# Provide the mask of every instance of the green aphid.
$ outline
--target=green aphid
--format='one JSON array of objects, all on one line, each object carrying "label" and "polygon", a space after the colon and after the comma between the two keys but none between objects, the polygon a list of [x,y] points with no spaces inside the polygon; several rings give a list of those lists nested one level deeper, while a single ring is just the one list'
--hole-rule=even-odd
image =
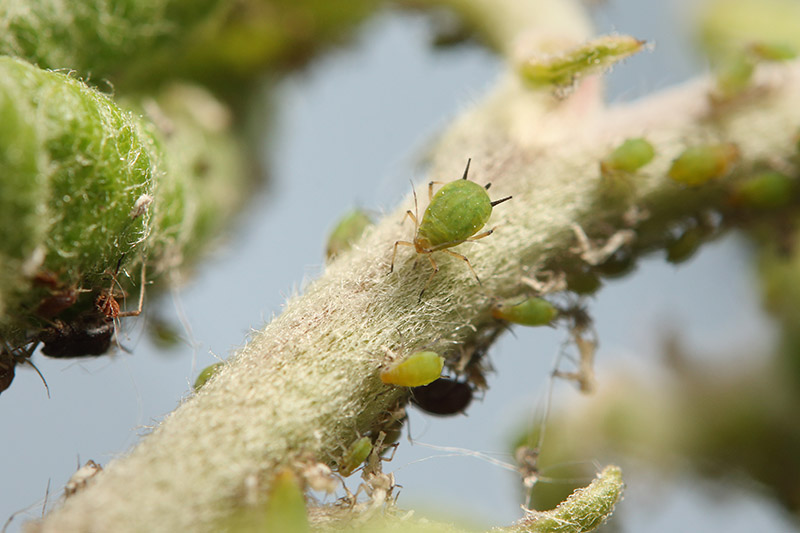
[{"label": "green aphid", "polygon": [[655,155],[655,150],[651,143],[641,137],[626,140],[607,157],[601,161],[600,165],[601,173],[604,177],[612,177],[617,174],[621,173],[626,174],[634,173],[652,161]]},{"label": "green aphid", "polygon": [[248,531],[269,531],[291,533],[305,533],[310,531],[303,488],[298,478],[288,467],[277,473],[273,479],[269,491],[264,514],[263,527],[248,529]]},{"label": "green aphid", "polygon": [[731,200],[733,204],[761,210],[768,210],[784,207],[792,201],[796,190],[796,180],[784,174],[774,171],[765,171],[757,174],[746,180],[735,185]]},{"label": "green aphid", "polygon": [[491,311],[493,317],[497,319],[528,326],[538,326],[550,324],[557,315],[559,311],[549,302],[541,298],[531,297],[518,304],[511,305],[499,303],[494,306]]},{"label": "green aphid", "polygon": [[568,290],[580,295],[588,295],[596,293],[602,286],[602,281],[594,272],[587,270],[576,270],[574,271],[568,271],[565,276]]},{"label": "green aphid", "polygon": [[349,249],[361,236],[366,228],[370,226],[372,222],[365,212],[361,210],[355,209],[343,216],[329,236],[326,251],[326,257],[329,261],[336,256]]},{"label": "green aphid", "polygon": [[622,277],[632,272],[636,266],[636,257],[632,250],[626,248],[622,248],[609,257],[602,263],[595,266],[593,270],[604,278],[613,279]]},{"label": "green aphid", "polygon": [[698,186],[704,184],[713,179],[718,179],[727,175],[738,160],[740,155],[738,147],[732,143],[721,143],[717,144],[708,144],[693,146],[686,149],[673,162],[668,174],[670,178],[677,182],[690,186]]},{"label": "green aphid", "polygon": [[767,61],[786,61],[795,59],[798,54],[797,47],[787,43],[777,43],[757,42],[750,45],[749,50],[751,54],[760,60]]},{"label": "green aphid", "polygon": [[208,366],[201,371],[196,380],[193,387],[195,391],[199,391],[211,377],[213,377],[219,369],[224,363],[220,362]]},{"label": "green aphid", "polygon": [[175,326],[165,320],[156,317],[152,319],[148,319],[147,328],[147,332],[151,341],[159,348],[164,349],[172,349],[176,347],[180,344],[181,340],[180,334]]},{"label": "green aphid", "polygon": [[[418,254],[426,254],[434,269],[420,293],[420,298],[439,269],[432,256],[433,252],[441,251],[463,260],[471,270],[480,285],[480,280],[466,256],[447,250],[464,242],[477,240],[493,234],[494,228],[476,235],[487,223],[495,206],[510,199],[511,195],[496,201],[491,201],[486,191],[491,184],[483,187],[467,179],[470,161],[468,160],[462,179],[446,183],[434,196],[432,193],[434,182],[430,182],[428,188],[430,202],[424,213],[420,222],[416,213],[407,210],[406,215],[414,221],[416,230],[413,242],[396,240],[389,273],[393,271],[398,245],[413,247]],[[416,193],[414,193],[415,211],[417,207]]]},{"label": "green aphid", "polygon": [[338,468],[339,474],[345,477],[350,476],[368,457],[373,447],[370,437],[363,437],[353,442],[343,456]]},{"label": "green aphid", "polygon": [[684,262],[693,256],[703,242],[706,234],[708,233],[706,229],[698,226],[693,226],[688,228],[676,239],[668,244],[666,248],[667,254],[667,261],[674,264],[678,264]]},{"label": "green aphid", "polygon": [[724,100],[732,98],[742,93],[749,87],[756,65],[756,61],[752,55],[744,51],[739,51],[730,54],[717,66],[715,75],[716,79],[716,97]]},{"label": "green aphid", "polygon": [[444,364],[444,358],[435,352],[427,351],[420,351],[412,354],[401,361],[392,365],[380,373],[381,381],[386,384],[391,384],[406,387],[416,387],[426,385],[434,381],[440,377]]},{"label": "green aphid", "polygon": [[551,86],[569,86],[580,76],[601,72],[609,68],[615,63],[642,50],[646,42],[624,35],[609,35],[599,37],[567,50],[553,54],[541,54],[528,59],[518,67],[519,72],[523,79],[534,87]]}]

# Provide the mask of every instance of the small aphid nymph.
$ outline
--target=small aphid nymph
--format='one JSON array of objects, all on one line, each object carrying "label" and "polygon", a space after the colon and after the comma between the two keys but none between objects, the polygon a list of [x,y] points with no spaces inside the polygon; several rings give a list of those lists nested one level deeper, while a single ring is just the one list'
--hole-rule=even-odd
[{"label": "small aphid nymph", "polygon": [[736,184],[731,194],[730,201],[732,205],[758,210],[768,210],[786,207],[792,202],[797,190],[797,180],[780,172],[772,171],[764,171],[754,175],[745,181]]},{"label": "small aphid nymph", "polygon": [[353,442],[343,456],[338,468],[339,474],[345,477],[350,476],[369,456],[373,447],[370,437],[363,437]]},{"label": "small aphid nymph", "polygon": [[[406,216],[413,220],[416,230],[413,242],[396,240],[389,273],[393,271],[398,245],[413,247],[418,254],[426,254],[434,269],[420,293],[420,298],[439,268],[432,256],[433,252],[441,251],[463,260],[480,284],[479,279],[466,256],[456,253],[447,249],[465,242],[478,240],[492,234],[495,228],[476,235],[487,223],[495,206],[510,199],[511,195],[496,201],[491,201],[486,191],[490,184],[484,187],[467,179],[470,163],[469,159],[462,178],[445,184],[434,196],[433,187],[436,182],[430,182],[428,188],[430,202],[420,221],[417,213],[406,211]],[[416,193],[414,193],[415,207],[416,211]]]},{"label": "small aphid nymph", "polygon": [[651,143],[641,137],[628,139],[625,141],[600,162],[601,175],[605,177],[611,177],[620,173],[627,174],[634,173],[649,163],[655,157],[655,150]]},{"label": "small aphid nymph", "polygon": [[219,362],[208,366],[202,370],[196,379],[196,380],[192,388],[197,392],[204,386],[208,380],[212,378],[225,363]]},{"label": "small aphid nymph", "polygon": [[677,182],[690,186],[700,186],[714,179],[725,177],[732,169],[735,163],[739,160],[740,154],[738,147],[732,143],[722,143],[718,144],[708,144],[692,146],[684,150],[673,162],[668,174],[670,178]]},{"label": "small aphid nymph", "polygon": [[406,387],[416,387],[428,384],[436,380],[440,377],[444,364],[444,358],[435,352],[427,351],[420,351],[412,354],[401,361],[392,365],[380,373],[380,378],[383,383]]},{"label": "small aphid nymph", "polygon": [[343,216],[337,224],[329,236],[326,251],[326,258],[330,260],[349,249],[355,241],[359,239],[364,232],[372,223],[368,215],[363,211],[358,209],[354,209]]}]

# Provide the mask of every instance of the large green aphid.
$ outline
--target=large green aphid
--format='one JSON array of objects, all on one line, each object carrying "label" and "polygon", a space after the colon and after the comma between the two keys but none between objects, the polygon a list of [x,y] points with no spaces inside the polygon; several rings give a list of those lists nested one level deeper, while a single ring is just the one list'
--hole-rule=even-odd
[{"label": "large green aphid", "polygon": [[380,373],[380,378],[383,383],[396,385],[406,387],[417,387],[429,384],[440,378],[444,363],[444,358],[435,352],[427,351],[421,351],[412,354],[401,361],[392,365]]},{"label": "large green aphid", "polygon": [[494,318],[523,325],[534,326],[549,325],[559,312],[550,302],[541,298],[532,297],[513,305],[509,304],[499,303],[493,306],[491,313]]},{"label": "large green aphid", "polygon": [[[398,245],[413,247],[418,254],[427,254],[434,270],[420,293],[420,298],[439,269],[431,254],[437,251],[443,251],[466,262],[479,284],[479,279],[466,256],[447,250],[464,242],[477,240],[492,234],[494,229],[477,234],[489,220],[493,207],[512,198],[509,196],[492,202],[486,191],[491,184],[483,187],[467,179],[470,163],[469,159],[462,178],[446,184],[433,196],[433,187],[436,182],[430,182],[428,187],[429,203],[420,222],[417,214],[407,210],[406,215],[414,221],[416,230],[413,242],[396,240],[389,273],[393,271]],[[417,212],[417,198],[414,192],[415,210]]]}]

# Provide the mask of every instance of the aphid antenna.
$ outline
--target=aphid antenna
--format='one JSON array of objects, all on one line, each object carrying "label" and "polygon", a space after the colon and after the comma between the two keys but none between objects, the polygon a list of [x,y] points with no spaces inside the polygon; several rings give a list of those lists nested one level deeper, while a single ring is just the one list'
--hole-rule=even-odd
[{"label": "aphid antenna", "polygon": [[35,364],[31,360],[32,355],[39,343],[39,341],[35,341],[26,348],[24,344],[20,347],[16,348],[11,348],[5,340],[3,340],[3,349],[9,354],[10,354],[16,364],[27,364],[31,366],[39,376],[45,387],[48,399],[51,398],[49,387],[43,375]]},{"label": "aphid antenna", "polygon": [[39,376],[46,389],[47,398],[51,400],[50,390],[49,392],[49,387],[43,375],[35,364],[34,364],[29,358],[25,360],[25,364],[27,364],[31,366]]}]

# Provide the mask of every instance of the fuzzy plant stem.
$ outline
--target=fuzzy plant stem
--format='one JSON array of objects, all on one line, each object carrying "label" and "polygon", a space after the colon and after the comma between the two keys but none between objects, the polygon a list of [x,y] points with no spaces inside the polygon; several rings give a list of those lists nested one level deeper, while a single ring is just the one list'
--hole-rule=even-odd
[{"label": "fuzzy plant stem", "polygon": [[[287,303],[284,312],[253,337],[197,395],[183,403],[127,456],[111,463],[92,486],[43,519],[39,531],[207,531],[249,492],[265,490],[276,468],[291,464],[301,453],[330,464],[357,437],[377,428],[407,389],[382,384],[378,374],[394,353],[402,355],[424,348],[446,354],[475,342],[482,333],[497,326],[489,312],[492,302],[524,291],[521,276],[534,277],[546,266],[551,272],[583,260],[587,251],[577,246],[576,227],[585,228],[596,239],[609,239],[620,230],[633,231],[635,244],[643,249],[661,246],[670,227],[687,217],[721,204],[728,180],[713,180],[700,188],[677,184],[667,176],[672,161],[688,146],[699,143],[734,142],[741,155],[736,167],[745,173],[760,161],[787,161],[795,151],[793,139],[800,124],[800,63],[760,72],[760,96],[715,115],[708,102],[709,81],[698,81],[648,98],[640,102],[596,112],[574,112],[582,105],[580,91],[565,100],[553,99],[545,113],[518,82],[507,80],[484,104],[466,113],[445,135],[432,160],[432,179],[457,179],[468,157],[474,158],[470,178],[482,184],[492,181],[491,199],[512,195],[514,199],[497,207],[488,225],[497,228],[492,236],[456,249],[468,256],[483,283],[479,285],[463,261],[442,254],[436,258],[441,268],[420,302],[419,293],[430,273],[429,265],[410,249],[400,248],[392,275],[388,270],[395,241],[413,238],[410,223],[402,224],[404,211],[414,207],[409,197],[347,252],[330,264],[324,275]],[[656,148],[656,158],[636,175],[627,202],[612,204],[605,202],[597,163],[623,140],[646,134]]]},{"label": "fuzzy plant stem", "polygon": [[[93,296],[85,293],[107,287],[115,268],[129,269],[138,286],[138,264],[147,260],[150,283],[166,272],[176,278],[183,263],[205,249],[241,202],[247,191],[247,175],[242,169],[239,146],[230,133],[228,112],[202,89],[185,85],[165,87],[155,98],[126,102],[135,110],[145,109],[147,116],[131,111],[68,74],[44,70],[19,59],[0,56],[0,349],[19,346],[32,332],[50,323],[34,312],[42,299],[67,289],[80,289],[74,307],[93,306]],[[52,278],[48,287],[40,280],[46,275]],[[125,286],[127,277],[120,273],[118,282]]]}]

